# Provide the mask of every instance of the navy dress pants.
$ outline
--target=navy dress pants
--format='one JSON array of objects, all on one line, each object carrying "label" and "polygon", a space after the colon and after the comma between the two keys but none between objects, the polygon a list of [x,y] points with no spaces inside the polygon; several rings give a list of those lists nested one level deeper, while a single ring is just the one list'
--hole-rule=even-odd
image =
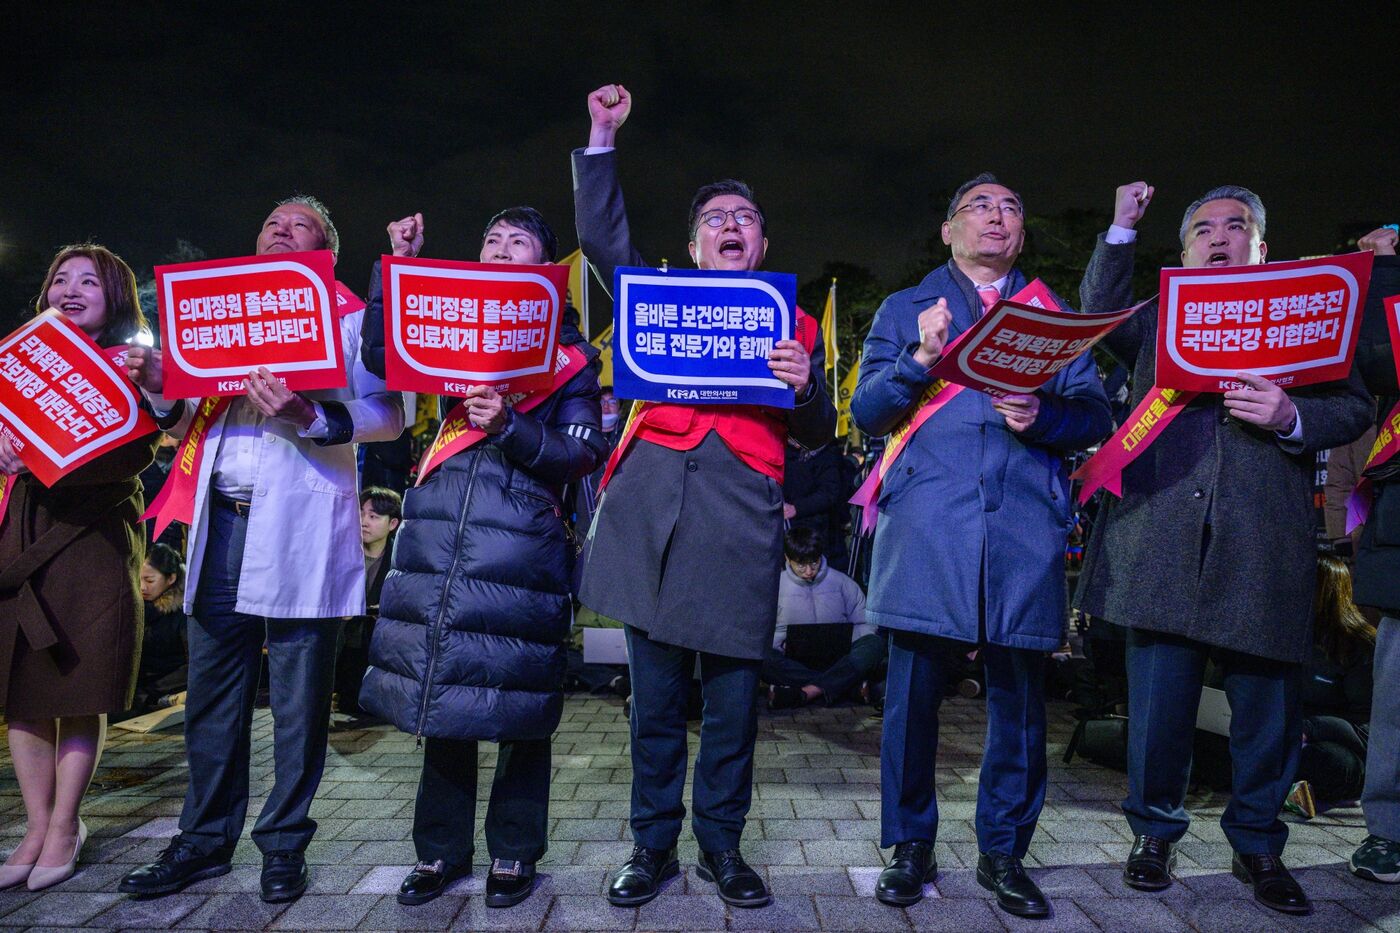
[{"label": "navy dress pants", "polygon": [[1191,769],[1193,739],[1206,661],[1213,651],[1224,672],[1224,687],[1231,710],[1230,749],[1233,776],[1231,798],[1221,818],[1222,829],[1234,849],[1243,855],[1282,854],[1289,830],[1278,817],[1298,767],[1301,750],[1301,666],[1215,648],[1185,637],[1129,629],[1127,647],[1129,687],[1128,794],[1122,807],[1133,832],[1175,842],[1184,836],[1190,820],[1184,805]]},{"label": "navy dress pants", "polygon": [[[212,504],[205,555],[188,632],[189,670],[184,728],[190,779],[179,823],[181,837],[206,854],[219,849],[232,850],[241,835],[248,805],[251,728],[264,644],[268,652],[274,747],[274,783],[251,834],[260,851],[304,850],[317,829],[308,812],[323,773],[327,749],[334,664],[341,621],[337,619],[274,619],[237,612],[236,605],[247,520],[225,506]],[[288,555],[289,572],[294,572],[295,555]]]},{"label": "navy dress pants", "polygon": [[[653,640],[642,630],[626,626],[632,689],[630,728],[633,775],[630,823],[636,845],[665,850],[677,843],[685,813],[683,793],[688,762],[686,708],[697,652]],[[703,713],[693,787],[693,830],[702,851],[719,852],[738,848],[752,796],[753,758],[757,724],[757,692],[761,662],[699,652]]]},{"label": "navy dress pants", "polygon": [[[1044,697],[1045,652],[987,644],[980,647],[986,681],[987,731],[978,791],[975,825],[979,851],[1024,858],[1044,803],[1046,787],[1046,717]],[[935,841],[938,823],[935,768],[938,739],[938,713],[943,697],[950,651],[969,652],[973,645],[905,631],[890,632],[888,677],[881,756],[881,847],[912,841]]]}]

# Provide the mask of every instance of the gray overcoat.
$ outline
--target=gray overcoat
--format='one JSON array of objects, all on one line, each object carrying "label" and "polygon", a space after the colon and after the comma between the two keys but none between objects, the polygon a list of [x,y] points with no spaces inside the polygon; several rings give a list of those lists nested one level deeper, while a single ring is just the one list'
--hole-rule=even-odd
[{"label": "gray overcoat", "polygon": [[[1356,440],[1373,421],[1373,403],[1354,368],[1347,381],[1289,391],[1302,425],[1301,443],[1286,449],[1271,431],[1250,426],[1226,414],[1220,393],[1201,393],[1123,473],[1121,500],[1108,493],[1091,536],[1076,599],[1078,609],[1122,626],[1185,636],[1204,643],[1285,662],[1303,662],[1309,657],[1316,572],[1315,519],[1311,487],[1314,453]],[[1080,290],[1084,311],[1114,311],[1130,305],[1134,244],[1110,245],[1100,237]],[[1104,339],[1105,347],[1133,372],[1131,405],[1137,406],[1152,387],[1155,373],[1158,308],[1154,300]]]}]

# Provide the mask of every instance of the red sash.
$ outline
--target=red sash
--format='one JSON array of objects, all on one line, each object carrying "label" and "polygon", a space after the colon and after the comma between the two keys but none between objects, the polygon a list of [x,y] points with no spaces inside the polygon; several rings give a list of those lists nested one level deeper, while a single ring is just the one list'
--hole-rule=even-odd
[{"label": "red sash", "polygon": [[873,532],[878,520],[878,509],[876,504],[886,475],[916,432],[928,419],[961,392],[966,387],[940,379],[936,381],[926,389],[914,414],[891,432],[882,456],[863,484],[849,501],[862,508],[861,533],[867,535]]},{"label": "red sash", "polygon": [[1367,520],[1374,496],[1373,482],[1364,475],[1364,471],[1389,460],[1400,451],[1400,403],[1396,404],[1382,422],[1363,470],[1363,475],[1347,500],[1347,511],[1346,534],[1351,534],[1353,530]]},{"label": "red sash", "polygon": [[1078,497],[1081,504],[1085,503],[1096,490],[1103,488],[1121,498],[1121,474],[1162,432],[1165,428],[1199,392],[1153,387],[1124,423],[1083,466],[1071,474],[1071,479],[1083,479],[1083,484]]},{"label": "red sash", "polygon": [[[443,421],[437,436],[420,461],[416,485],[421,485],[431,473],[450,457],[477,444],[490,435],[468,422],[468,401],[462,400],[455,405]],[[552,383],[546,390],[529,393],[517,393],[505,396],[505,400],[515,411],[526,412],[536,407],[561,388],[588,364],[588,358],[584,353],[571,345],[558,348],[555,370]]]},{"label": "red sash", "polygon": [[144,521],[154,516],[156,521],[153,537],[157,538],[173,520],[189,525],[193,523],[194,502],[202,459],[204,455],[209,428],[224,413],[233,397],[207,397],[200,401],[175,457],[169,474],[160,492],[140,518]]}]

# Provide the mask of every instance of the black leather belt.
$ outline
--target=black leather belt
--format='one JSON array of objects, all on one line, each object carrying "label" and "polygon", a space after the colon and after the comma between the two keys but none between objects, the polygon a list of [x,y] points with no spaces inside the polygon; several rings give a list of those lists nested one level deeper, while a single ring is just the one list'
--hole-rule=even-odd
[{"label": "black leather belt", "polygon": [[212,495],[213,504],[217,507],[232,511],[242,518],[247,518],[251,510],[251,502],[232,498],[219,493],[215,492]]}]

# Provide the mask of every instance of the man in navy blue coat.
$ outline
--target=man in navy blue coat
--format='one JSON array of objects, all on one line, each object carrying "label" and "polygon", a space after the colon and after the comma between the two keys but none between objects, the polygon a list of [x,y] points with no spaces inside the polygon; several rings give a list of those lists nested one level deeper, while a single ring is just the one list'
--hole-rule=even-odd
[{"label": "man in navy blue coat", "polygon": [[[922,425],[889,471],[879,496],[867,619],[890,632],[889,673],[882,748],[882,845],[896,848],[875,889],[880,901],[902,907],[917,902],[936,871],[933,848],[938,822],[935,785],[938,709],[944,693],[944,657],[980,648],[987,680],[988,730],[976,814],[979,883],[996,893],[1000,907],[1020,916],[1046,916],[1050,904],[1021,867],[1044,800],[1046,778],[1043,673],[1045,654],[1061,644],[1066,608],[1064,549],[1072,518],[1065,456],[1104,437],[1112,429],[1109,406],[1090,354],[1084,354],[1034,394],[997,398],[964,390]],[[1015,266],[1025,238],[1021,196],[984,174],[962,185],[950,203],[941,235],[953,258],[914,287],[887,297],[866,340],[851,413],[862,432],[886,435],[915,414],[944,346],[973,323],[997,298],[1011,296],[1027,283]]]}]

